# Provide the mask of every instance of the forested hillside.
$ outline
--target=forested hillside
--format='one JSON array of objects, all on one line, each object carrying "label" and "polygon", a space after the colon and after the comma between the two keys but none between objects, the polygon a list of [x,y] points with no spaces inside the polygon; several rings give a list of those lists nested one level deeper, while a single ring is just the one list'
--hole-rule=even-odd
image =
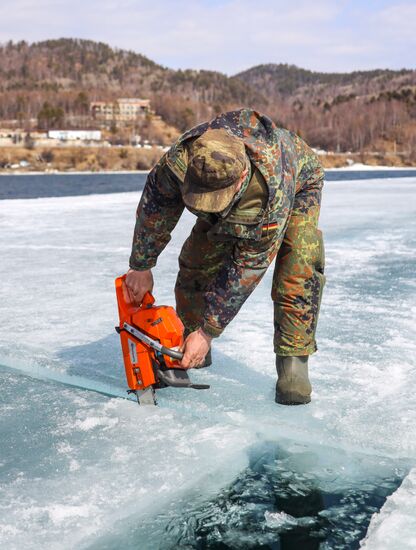
[{"label": "forested hillside", "polygon": [[387,70],[364,71],[348,73],[317,73],[286,65],[262,65],[235,76],[251,87],[261,89],[268,98],[273,98],[269,107],[269,114],[284,125],[298,131],[318,147],[338,151],[360,151],[365,150],[414,152],[416,144],[416,71],[408,70],[395,71]]},{"label": "forested hillside", "polygon": [[402,153],[412,159],[416,155],[416,70],[380,70],[345,73],[324,73],[314,72],[287,65],[261,65],[231,77],[218,72],[190,70],[173,70],[162,66],[135,52],[113,48],[101,42],[67,38],[33,43],[10,41],[0,46],[0,117],[2,125],[16,119],[23,127],[38,117],[45,105],[57,111],[56,124],[60,127],[76,127],[81,117],[84,125],[88,121],[90,101],[115,99],[119,97],[137,97],[150,98],[154,109],[168,123],[182,130],[223,110],[244,106],[250,106],[268,114],[278,123],[298,132],[315,147],[335,151],[389,151]]}]

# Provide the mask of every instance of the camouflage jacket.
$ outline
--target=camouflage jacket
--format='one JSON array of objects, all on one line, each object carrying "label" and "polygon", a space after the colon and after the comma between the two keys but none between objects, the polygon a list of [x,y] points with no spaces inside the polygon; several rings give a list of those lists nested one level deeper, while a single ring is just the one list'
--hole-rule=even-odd
[{"label": "camouflage jacket", "polygon": [[211,121],[198,125],[181,136],[150,172],[138,207],[130,263],[131,269],[144,270],[154,267],[159,255],[169,241],[171,233],[178,221],[185,206],[182,200],[181,189],[187,166],[186,142],[199,136],[208,128],[224,128],[243,139],[251,163],[253,176],[244,194],[224,218],[218,215],[194,212],[198,217],[209,221],[212,226],[209,232],[212,239],[230,239],[234,240],[233,255],[221,269],[216,279],[205,294],[206,310],[200,326],[212,336],[218,336],[235,315],[259,282],[278,251],[288,222],[295,195],[304,185],[323,177],[323,170],[314,152],[294,133],[278,127],[266,116],[249,109],[242,109],[220,115]]}]

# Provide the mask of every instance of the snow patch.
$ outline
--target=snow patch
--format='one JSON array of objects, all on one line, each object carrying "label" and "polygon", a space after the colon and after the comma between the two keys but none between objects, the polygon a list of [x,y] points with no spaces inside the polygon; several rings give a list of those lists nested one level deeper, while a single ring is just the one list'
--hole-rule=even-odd
[{"label": "snow patch", "polygon": [[392,495],[388,497],[383,507],[379,513],[374,514],[367,533],[366,538],[362,541],[361,548],[368,550],[390,550],[393,548],[400,548],[400,550],[414,550],[416,546],[416,469],[413,469],[405,479],[399,489]]}]

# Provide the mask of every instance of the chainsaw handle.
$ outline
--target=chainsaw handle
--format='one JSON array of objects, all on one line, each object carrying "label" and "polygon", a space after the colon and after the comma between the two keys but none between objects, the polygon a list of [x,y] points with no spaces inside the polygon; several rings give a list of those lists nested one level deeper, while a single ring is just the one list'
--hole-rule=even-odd
[{"label": "chainsaw handle", "polygon": [[152,306],[155,301],[155,299],[151,293],[150,291],[147,291],[144,296],[141,303],[141,307],[148,307]]},{"label": "chainsaw handle", "polygon": [[126,278],[127,274],[125,274],[120,277],[116,279],[116,289],[117,287],[118,281],[121,281],[122,290],[123,294],[124,302],[130,306],[128,307],[142,307],[146,308],[150,307],[155,303],[155,299],[151,292],[147,291],[144,295],[140,304],[139,305],[135,305],[132,300],[132,297],[126,284]]},{"label": "chainsaw handle", "polygon": [[170,357],[173,359],[178,360],[182,360],[182,359],[184,355],[183,353],[173,349],[165,347],[166,346],[161,346],[161,353]]}]

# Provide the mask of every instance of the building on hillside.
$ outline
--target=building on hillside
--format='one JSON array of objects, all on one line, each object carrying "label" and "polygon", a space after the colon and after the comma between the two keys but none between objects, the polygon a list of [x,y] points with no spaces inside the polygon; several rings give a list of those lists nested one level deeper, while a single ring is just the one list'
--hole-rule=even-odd
[{"label": "building on hillside", "polygon": [[89,141],[101,141],[101,130],[48,130],[48,139],[56,139],[62,141],[70,141],[74,140]]},{"label": "building on hillside", "polygon": [[113,122],[126,122],[133,121],[145,116],[147,114],[151,113],[150,100],[137,98],[120,98],[113,102],[109,102],[99,101],[90,103],[90,110],[93,117],[97,120]]}]

